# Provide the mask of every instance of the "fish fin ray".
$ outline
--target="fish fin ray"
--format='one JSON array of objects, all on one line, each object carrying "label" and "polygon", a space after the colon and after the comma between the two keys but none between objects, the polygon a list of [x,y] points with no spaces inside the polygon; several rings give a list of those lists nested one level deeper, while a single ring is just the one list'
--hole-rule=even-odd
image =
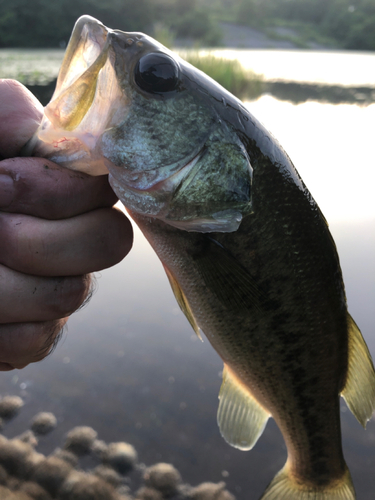
[{"label": "fish fin ray", "polygon": [[367,346],[358,327],[350,315],[348,313],[348,371],[345,386],[341,394],[351,411],[364,428],[369,419],[370,419],[375,408],[375,373],[372,359]]},{"label": "fish fin ray", "polygon": [[169,281],[173,292],[177,302],[180,308],[184,314],[197,335],[200,340],[203,341],[201,334],[201,330],[197,323],[187,300],[185,295],[180,286],[178,282],[168,268],[164,264],[164,268]]},{"label": "fish fin ray", "polygon": [[336,481],[331,485],[324,487],[319,487],[313,488],[295,481],[289,471],[288,462],[274,478],[264,493],[260,500],[355,500],[356,496],[349,470],[347,468],[341,480]]},{"label": "fish fin ray", "polygon": [[211,237],[206,237],[206,251],[201,253],[195,258],[195,262],[204,281],[210,290],[225,307],[236,313],[248,313],[251,307],[261,310],[266,297],[246,268],[239,263],[236,258],[219,243]]},{"label": "fish fin ray", "polygon": [[247,450],[253,448],[264,429],[270,415],[240,383],[236,379],[224,363],[223,380],[219,395],[220,400],[217,417],[219,428],[222,435],[227,442],[238,449]]}]

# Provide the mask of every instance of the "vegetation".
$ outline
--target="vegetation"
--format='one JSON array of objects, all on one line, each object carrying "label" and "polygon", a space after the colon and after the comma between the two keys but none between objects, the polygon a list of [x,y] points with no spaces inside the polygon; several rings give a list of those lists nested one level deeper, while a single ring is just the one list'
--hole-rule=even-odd
[{"label": "vegetation", "polygon": [[61,0],[57,1],[45,0],[14,0],[10,2],[6,0],[0,0],[0,47],[25,47],[29,48],[44,47],[64,47],[68,41],[74,24],[79,16],[88,14],[99,19],[107,26],[128,31],[138,31],[153,32],[153,25],[161,23],[177,37],[188,37],[194,39],[198,44],[215,45],[220,41],[220,31],[217,24],[210,15],[208,9],[195,0],[105,0]]},{"label": "vegetation", "polygon": [[237,22],[258,28],[262,27],[266,28],[281,24],[294,27],[302,34],[302,40],[307,38],[311,40],[327,42],[327,38],[335,40],[342,48],[364,50],[375,50],[375,0],[240,0],[237,12]]},{"label": "vegetation", "polygon": [[235,95],[241,98],[253,98],[258,96],[262,93],[263,81],[262,76],[250,71],[246,71],[237,60],[231,60],[217,57],[211,54],[203,55],[197,52],[189,52],[183,56],[188,62],[196,67],[218,82],[222,86]]},{"label": "vegetation", "polygon": [[[67,43],[75,20],[82,14],[89,14],[99,19],[107,25],[128,31],[145,31],[149,33],[158,32],[169,36],[169,40],[188,39],[201,46],[214,46],[220,44],[221,36],[219,22],[234,22],[251,26],[257,29],[261,29],[273,37],[289,39],[303,48],[311,40],[326,44],[331,40],[343,48],[365,50],[375,50],[375,0],[105,0],[61,0],[57,1],[45,0],[0,0],[0,47],[62,47]],[[290,26],[299,36],[280,34],[279,26]]]}]

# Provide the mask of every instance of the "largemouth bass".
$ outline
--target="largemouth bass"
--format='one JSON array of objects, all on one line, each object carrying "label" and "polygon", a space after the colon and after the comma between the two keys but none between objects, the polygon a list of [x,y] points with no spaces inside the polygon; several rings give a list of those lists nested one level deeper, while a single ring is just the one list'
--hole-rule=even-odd
[{"label": "largemouth bass", "polygon": [[148,36],[108,29],[95,19],[85,16],[77,20],[59,75],[55,92],[39,129],[29,145],[29,153],[47,157],[60,164],[95,175],[108,173],[111,185],[160,258],[180,307],[198,335],[205,335],[224,362],[223,381],[219,396],[218,423],[223,437],[232,445],[244,450],[252,449],[262,433],[269,417],[274,418],[284,437],[288,452],[287,463],[270,484],[262,500],[290,500],[355,499],[355,491],[342,453],[338,396],[343,396],[359,422],[364,426],[375,408],[375,374],[370,354],[358,328],[348,313],[343,282],[336,248],[323,215],[281,146],[238,100],[210,79]]}]

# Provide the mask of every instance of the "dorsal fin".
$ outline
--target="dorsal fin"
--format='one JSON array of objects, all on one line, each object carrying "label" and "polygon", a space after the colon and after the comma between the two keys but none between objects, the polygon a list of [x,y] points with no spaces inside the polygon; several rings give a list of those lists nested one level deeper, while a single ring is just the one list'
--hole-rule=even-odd
[{"label": "dorsal fin", "polygon": [[224,363],[223,380],[219,395],[220,402],[218,410],[217,419],[220,431],[225,440],[230,444],[235,447],[242,450],[249,450],[255,445],[258,439],[262,434],[270,415],[256,400],[234,375],[228,367]]},{"label": "dorsal fin", "polygon": [[341,393],[351,411],[364,428],[368,420],[370,419],[375,408],[375,372],[371,356],[367,346],[358,327],[350,315],[348,313],[348,371],[345,386]]},{"label": "dorsal fin", "polygon": [[201,330],[196,321],[189,304],[186,297],[181,288],[178,282],[174,277],[170,270],[163,264],[166,273],[177,302],[182,311],[185,315],[198,337],[202,342],[203,340],[201,334]]}]

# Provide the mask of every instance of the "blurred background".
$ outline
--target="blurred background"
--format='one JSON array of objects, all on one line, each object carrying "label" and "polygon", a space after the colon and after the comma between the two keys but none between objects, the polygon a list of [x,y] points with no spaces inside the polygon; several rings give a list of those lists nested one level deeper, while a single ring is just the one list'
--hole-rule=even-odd
[{"label": "blurred background", "polygon": [[[307,48],[315,44],[344,49],[367,50],[375,50],[375,5],[373,0],[108,0],[104,2],[100,0],[61,0],[57,3],[46,0],[16,0],[12,2],[1,2],[0,11],[0,47],[59,47],[68,41],[73,23],[82,14],[89,14],[99,19],[106,25],[129,31],[146,31],[151,34],[164,29],[177,44],[184,43],[218,46],[226,45],[228,24],[237,24],[254,28],[273,40],[288,42],[299,48]],[[248,41],[240,36],[233,42],[238,47],[249,47]]]},{"label": "blurred background", "polygon": [[[374,357],[375,353],[373,306],[375,302],[375,211],[373,191],[375,164],[374,146],[375,96],[375,0],[109,0],[105,2],[97,0],[14,0],[0,3],[0,77],[16,78],[25,83],[45,105],[51,97],[58,71],[74,23],[81,14],[90,14],[111,28],[147,32],[202,69],[243,100],[245,105],[278,139],[290,156],[328,221],[338,248],[346,286],[349,310],[361,329]],[[21,395],[25,404],[21,412],[3,428],[3,434],[11,439],[27,429],[33,416],[40,410],[54,412],[59,425],[50,435],[40,438],[38,450],[46,455],[62,444],[65,433],[75,425],[91,425],[105,441],[127,441],[136,447],[141,462],[150,465],[160,461],[173,463],[182,474],[183,480],[195,485],[203,481],[225,481],[230,492],[239,500],[257,499],[273,476],[283,466],[286,456],[283,440],[272,419],[253,451],[246,453],[233,449],[221,438],[216,424],[217,398],[221,381],[222,363],[206,341],[200,342],[178,308],[160,264],[140,232],[136,229],[134,250],[121,264],[98,275],[97,291],[89,304],[70,319],[68,330],[55,352],[44,361],[23,370],[0,374],[0,395]],[[345,458],[352,473],[359,500],[373,500],[375,487],[375,422],[370,421],[365,432],[342,403],[341,409]],[[91,467],[93,462],[87,461],[81,467]]]}]

